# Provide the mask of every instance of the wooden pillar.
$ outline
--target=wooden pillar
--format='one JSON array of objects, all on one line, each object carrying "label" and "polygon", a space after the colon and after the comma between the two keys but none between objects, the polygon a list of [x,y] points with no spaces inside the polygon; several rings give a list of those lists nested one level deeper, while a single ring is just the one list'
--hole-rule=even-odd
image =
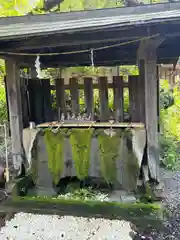
[{"label": "wooden pillar", "polygon": [[21,101],[20,80],[20,72],[16,62],[11,59],[7,59],[6,62],[6,83],[7,89],[8,101],[10,120],[10,126],[12,142],[12,147],[13,163],[14,167],[16,170],[20,170],[23,160],[22,136],[22,131],[23,127],[22,120],[22,106]]},{"label": "wooden pillar", "polygon": [[64,114],[65,118],[67,114],[66,110],[65,97],[64,83],[64,79],[60,78],[62,79],[59,79],[55,80],[56,96],[57,109],[58,115],[58,121],[62,120],[61,119],[61,115]]},{"label": "wooden pillar", "polygon": [[54,120],[53,112],[52,108],[52,104],[51,89],[50,80],[48,79],[44,79],[41,81],[43,94],[44,105],[43,103],[44,113],[44,119],[46,122],[50,122]]},{"label": "wooden pillar", "polygon": [[6,100],[7,114],[7,118],[8,122],[10,122],[9,111],[9,107],[8,98],[7,85],[7,80],[5,75],[4,80],[5,90],[6,96]]},{"label": "wooden pillar", "polygon": [[129,76],[128,82],[129,84],[129,92],[130,108],[130,118],[132,122],[139,122],[140,120],[140,110],[139,93],[139,87],[138,80],[139,80],[137,76]]},{"label": "wooden pillar", "polygon": [[79,96],[78,83],[77,79],[73,78],[71,78],[70,81],[70,87],[71,97],[72,109],[72,113],[76,115],[76,116],[78,115],[80,110],[79,107]]},{"label": "wooden pillar", "polygon": [[158,126],[158,133],[160,133],[160,85],[159,72],[159,68],[158,65],[156,70],[157,72],[157,109],[158,123],[157,122]]},{"label": "wooden pillar", "polygon": [[100,106],[100,120],[103,121],[107,121],[108,119],[109,114],[108,101],[108,91],[107,78],[105,77],[100,77],[99,80],[99,90]]},{"label": "wooden pillar", "polygon": [[44,114],[44,101],[43,94],[42,83],[40,79],[30,79],[28,83],[29,100],[30,104],[30,121],[34,121],[37,124],[43,123],[45,121]]},{"label": "wooden pillar", "polygon": [[93,102],[93,79],[91,78],[84,78],[84,89],[85,101],[85,105],[88,117],[90,114],[93,120],[94,111]]},{"label": "wooden pillar", "polygon": [[150,40],[142,41],[140,44],[138,55],[140,61],[141,59],[141,71],[143,67],[144,69],[144,81],[145,103],[145,121],[147,136],[147,160],[151,178],[157,181],[159,181],[159,148],[158,125],[158,118],[157,114],[158,110],[157,102],[157,78],[156,49],[158,45],[158,40],[154,39],[156,40]]},{"label": "wooden pillar", "polygon": [[27,81],[28,80],[22,77],[20,79],[20,86],[21,94],[22,110],[22,114],[23,128],[25,128],[29,127],[29,120],[28,103],[27,88],[26,83]]},{"label": "wooden pillar", "polygon": [[139,94],[138,94],[139,110],[139,116],[140,122],[144,123],[145,125],[145,76],[144,61],[145,60],[141,59],[139,61],[139,69],[138,84]]},{"label": "wooden pillar", "polygon": [[121,76],[114,76],[113,79],[113,83],[114,99],[114,104],[115,118],[117,122],[123,122],[124,120],[124,106],[123,89],[123,77]]}]

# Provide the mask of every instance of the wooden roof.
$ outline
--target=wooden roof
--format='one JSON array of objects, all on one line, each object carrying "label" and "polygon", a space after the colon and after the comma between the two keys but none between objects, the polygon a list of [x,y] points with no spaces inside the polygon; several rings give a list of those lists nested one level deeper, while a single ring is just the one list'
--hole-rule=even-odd
[{"label": "wooden roof", "polygon": [[12,40],[24,37],[37,36],[42,36],[46,34],[65,33],[72,33],[86,31],[100,30],[109,28],[113,28],[135,27],[133,26],[139,27],[144,26],[150,24],[162,23],[164,22],[169,23],[173,21],[180,21],[180,3],[174,3],[172,4],[166,3],[164,4],[149,5],[145,5],[134,7],[126,7],[107,9],[103,9],[84,11],[75,12],[59,13],[52,13],[41,15],[31,15],[16,17],[6,17],[0,18],[0,38],[5,40],[12,39]]},{"label": "wooden roof", "polygon": [[[94,49],[94,63],[99,66],[101,65],[108,66],[112,65],[135,64],[137,51],[139,44],[139,40],[145,37],[155,36],[158,34],[166,38],[164,42],[159,47],[157,53],[159,63],[169,63],[171,59],[177,58],[180,54],[180,48],[179,44],[180,36],[180,3],[163,3],[165,4],[146,5],[135,7],[128,7],[85,11],[65,13],[57,13],[32,16],[14,17],[0,18],[0,54],[3,56],[13,53],[35,53],[47,54],[47,56],[41,56],[41,64],[46,67],[88,65],[92,64],[90,53],[91,49]],[[24,62],[29,62],[34,61],[34,56],[24,56]],[[60,53],[51,56],[50,53]],[[106,47],[114,45],[117,47]]]}]

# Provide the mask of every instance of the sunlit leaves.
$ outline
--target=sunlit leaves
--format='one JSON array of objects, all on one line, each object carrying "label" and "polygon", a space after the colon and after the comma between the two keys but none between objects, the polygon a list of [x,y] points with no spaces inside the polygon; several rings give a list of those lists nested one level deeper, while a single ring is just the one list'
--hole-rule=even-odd
[{"label": "sunlit leaves", "polygon": [[30,12],[33,8],[37,7],[38,4],[39,7],[43,7],[43,0],[13,0],[14,2],[14,7],[18,13],[19,12],[20,14],[24,14]]},{"label": "sunlit leaves", "polygon": [[29,12],[34,8],[38,6],[38,7],[42,7],[43,5],[43,0],[0,0],[0,15],[1,17],[10,16],[15,16],[27,14]]}]

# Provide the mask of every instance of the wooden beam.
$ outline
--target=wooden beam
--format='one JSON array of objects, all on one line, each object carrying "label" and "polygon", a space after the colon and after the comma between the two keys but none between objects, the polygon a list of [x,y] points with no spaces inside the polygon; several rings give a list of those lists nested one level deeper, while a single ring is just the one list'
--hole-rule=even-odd
[{"label": "wooden beam", "polygon": [[123,86],[124,88],[123,84],[124,86],[123,77],[121,76],[114,76],[113,79],[113,84],[114,100],[114,104],[115,120],[118,122],[123,122],[124,120],[124,100],[123,95],[124,97],[123,90]]},{"label": "wooden beam", "polygon": [[[156,37],[156,38],[148,40],[144,40],[140,41],[139,47],[137,51],[137,57],[140,61],[140,59],[144,59],[145,57],[144,58],[145,54],[145,50],[147,50],[146,56],[148,53],[148,49],[153,46],[156,50],[158,48],[165,39],[164,37]],[[159,51],[161,48],[160,46]],[[150,52],[149,54],[151,55]],[[156,57],[157,59],[157,56]]]},{"label": "wooden beam", "polygon": [[66,110],[65,97],[64,79],[60,78],[62,79],[56,79],[55,82],[56,98],[57,107],[58,119],[59,120],[61,119],[61,115],[64,114],[65,118],[67,114]]},{"label": "wooden beam", "polygon": [[[114,84],[113,83],[109,83],[107,84],[108,88],[108,89],[112,89],[114,88]],[[70,84],[66,84],[68,85],[64,85],[64,90],[70,90],[71,86]],[[99,84],[93,84],[92,82],[92,88],[95,89],[99,89]],[[126,82],[122,82],[122,87],[124,88],[128,88],[128,83]],[[84,84],[78,84],[78,89],[84,89]],[[56,86],[55,85],[51,85],[51,90],[56,90]],[[59,81],[58,79],[57,81]]]},{"label": "wooden beam", "polygon": [[100,120],[103,121],[107,121],[109,116],[108,98],[108,90],[107,81],[107,77],[99,77],[98,81],[99,85],[99,90],[100,106]]},{"label": "wooden beam", "polygon": [[85,104],[86,110],[88,117],[90,114],[93,120],[94,111],[94,107],[93,104],[94,106],[93,97],[93,79],[91,78],[84,78],[84,88],[85,100]]},{"label": "wooden beam", "polygon": [[78,80],[74,78],[71,78],[70,80],[70,84],[71,88],[70,86],[71,99],[72,109],[72,113],[76,115],[76,116],[78,115],[80,110],[79,107],[79,95],[78,84]]},{"label": "wooden beam", "polygon": [[157,78],[156,73],[157,75],[156,62],[156,49],[159,42],[160,41],[151,40],[147,40],[142,42],[141,42],[139,50],[140,56],[139,54],[139,59],[143,60],[144,67],[145,85],[145,122],[147,134],[147,159],[151,178],[159,182],[159,148],[158,127],[157,104]]},{"label": "wooden beam", "polygon": [[65,123],[67,122],[61,123],[55,122],[45,123],[37,125],[37,127],[44,128],[53,127],[51,128],[56,128],[60,126],[60,127],[65,128],[69,128],[73,127],[78,128],[88,128],[93,126],[93,128],[111,128],[109,127],[116,128],[140,128],[144,129],[144,124],[140,123],[124,123],[126,122],[112,123],[112,124],[108,122],[98,122],[86,121],[88,122],[83,122]]},{"label": "wooden beam", "polygon": [[6,66],[6,81],[7,87],[8,101],[10,120],[10,126],[12,142],[12,146],[13,164],[15,169],[17,170],[21,170],[21,167],[23,162],[24,156],[23,158],[22,137],[22,131],[23,127],[22,118],[22,106],[21,102],[20,81],[20,72],[18,68],[17,67],[17,63],[15,62],[11,59],[7,59],[5,62]]},{"label": "wooden beam", "polygon": [[119,32],[115,29],[114,29],[110,31],[104,31],[85,33],[80,33],[68,34],[66,33],[57,35],[52,37],[52,36],[35,37],[27,38],[25,43],[24,40],[15,42],[8,43],[2,51],[8,51],[16,49],[16,51],[23,51],[35,49],[51,48],[51,49],[64,46],[72,46],[72,42],[73,42],[73,46],[78,45],[82,45],[89,44],[90,41],[92,45],[93,44],[106,43],[110,44],[108,43],[114,44],[112,43],[126,40],[133,39],[137,39],[137,37],[148,37],[147,28],[134,28],[132,27],[128,29],[123,29]]},{"label": "wooden beam", "polygon": [[[80,66],[88,66],[91,64],[90,60],[87,56],[87,53],[85,57],[85,55],[81,54],[81,57],[77,59],[77,58],[71,59],[73,58],[69,56],[65,56],[67,57],[66,59],[61,57],[62,58],[56,57],[56,58],[48,56],[44,57],[46,58],[40,57],[44,60],[41,63],[41,69],[52,68],[57,68],[65,66],[66,67],[70,67],[79,65]],[[99,67],[105,66],[110,67],[108,66],[127,65],[136,65],[137,63],[136,53],[135,56],[124,56],[124,54],[121,54],[117,56],[112,55],[110,56],[107,55],[107,59],[101,58],[98,57],[98,61],[96,61],[96,66],[101,66]],[[165,48],[164,50],[159,53],[158,54],[158,58],[157,63],[162,64],[168,64],[172,62],[176,58],[179,53],[180,56],[180,50],[173,52],[168,51],[168,54]],[[32,67],[34,64],[35,59],[31,57],[27,56],[29,57],[18,56],[18,59],[21,63],[21,67]],[[7,56],[3,55],[1,55],[0,54],[1,58],[5,58]]]}]

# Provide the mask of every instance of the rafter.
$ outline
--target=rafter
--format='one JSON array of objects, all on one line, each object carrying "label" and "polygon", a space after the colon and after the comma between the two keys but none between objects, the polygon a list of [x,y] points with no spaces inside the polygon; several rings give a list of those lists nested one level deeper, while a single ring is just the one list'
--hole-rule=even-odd
[{"label": "rafter", "polygon": [[123,41],[129,39],[134,39],[143,37],[148,36],[148,33],[146,28],[139,28],[133,29],[135,28],[128,28],[130,29],[125,29],[118,32],[118,30],[116,29],[112,31],[104,31],[85,33],[63,34],[49,36],[43,37],[38,37],[20,40],[15,42],[9,42],[2,45],[3,50],[12,50],[21,51],[37,49],[51,48],[55,48],[63,46],[70,46],[90,44],[90,45],[94,44],[103,43],[108,43],[112,44],[114,42],[119,41]]}]

